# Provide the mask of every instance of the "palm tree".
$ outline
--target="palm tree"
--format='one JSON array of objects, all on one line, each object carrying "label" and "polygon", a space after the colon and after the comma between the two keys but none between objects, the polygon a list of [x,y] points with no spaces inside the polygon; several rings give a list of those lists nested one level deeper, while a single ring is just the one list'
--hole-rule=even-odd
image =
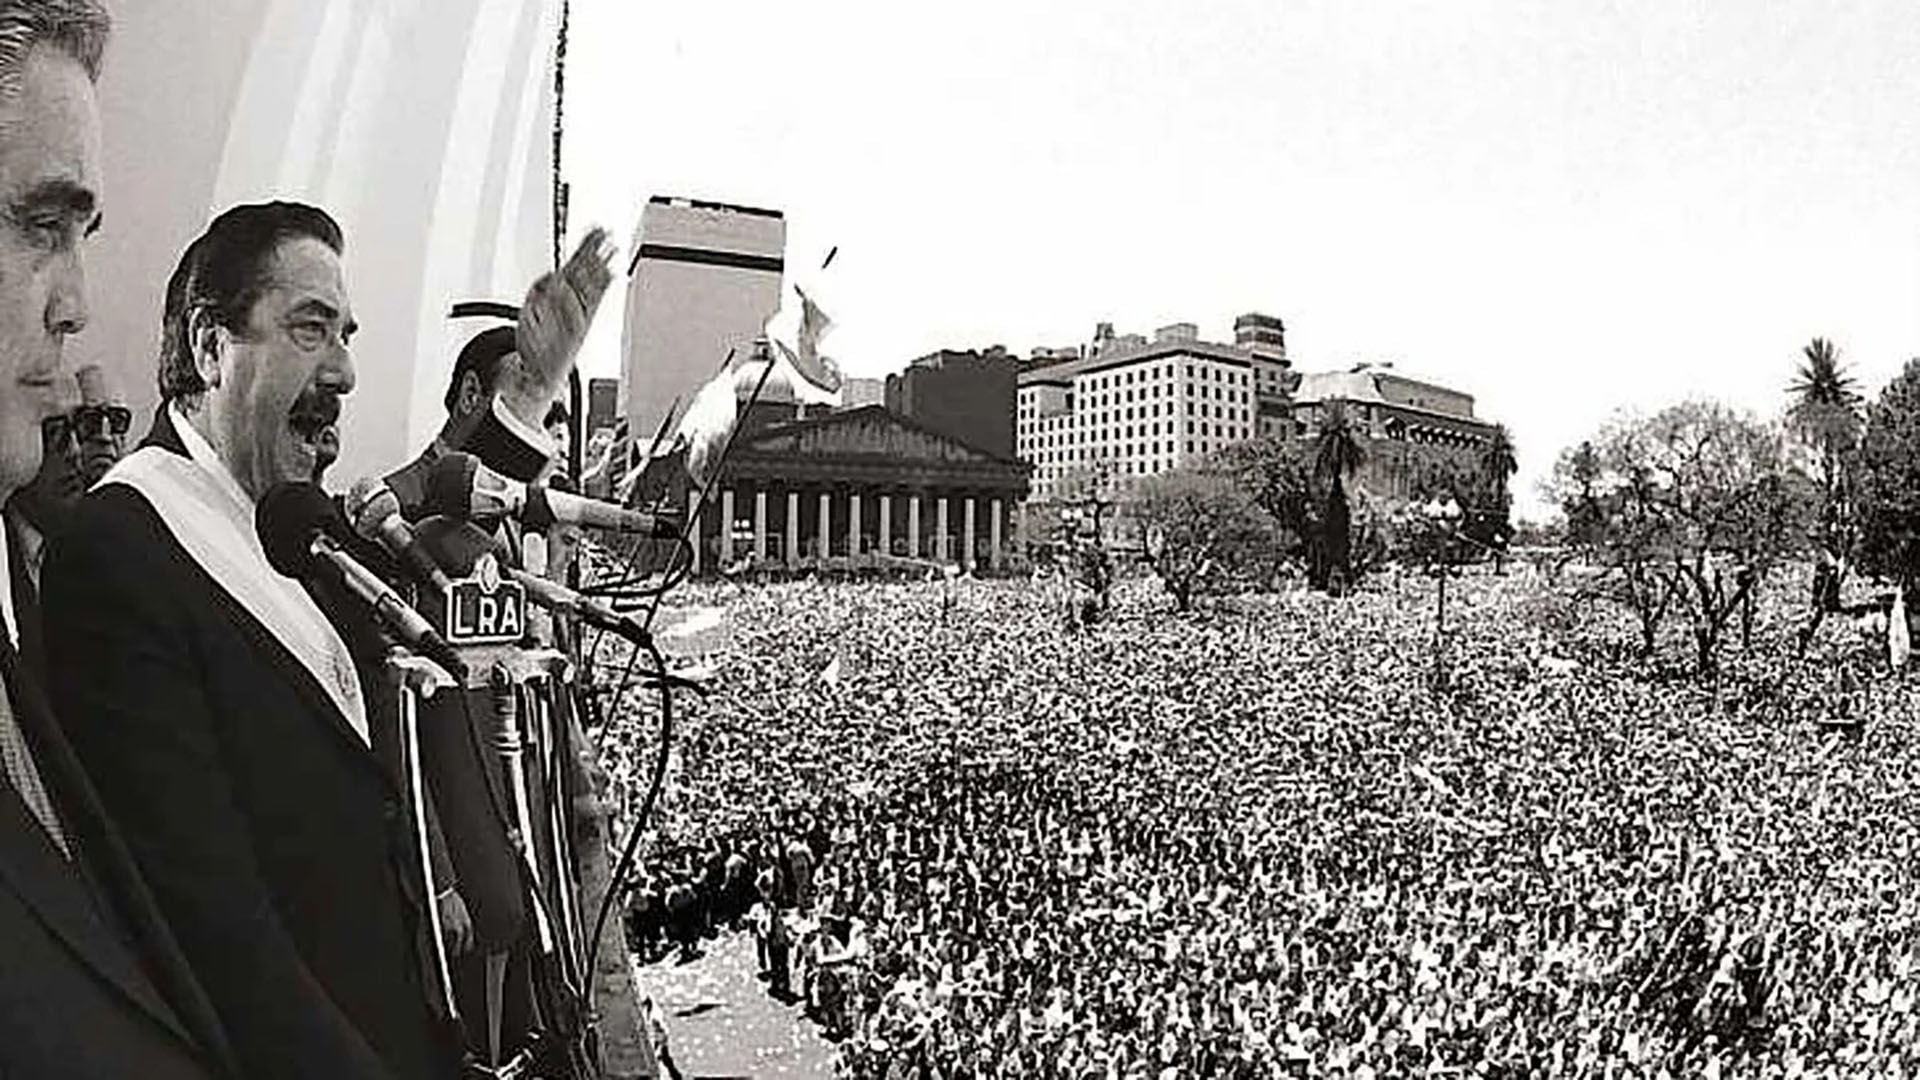
[{"label": "palm tree", "polygon": [[1314,454],[1314,477],[1326,492],[1314,576],[1321,587],[1327,587],[1336,569],[1344,578],[1350,569],[1351,549],[1351,510],[1346,480],[1365,463],[1366,451],[1342,401],[1327,401],[1322,406],[1322,415]]},{"label": "palm tree", "polygon": [[1511,507],[1510,482],[1518,468],[1517,455],[1510,433],[1504,425],[1495,425],[1488,442],[1482,447],[1479,463],[1481,478],[1486,487],[1486,503],[1483,517],[1473,519],[1484,524],[1482,541],[1493,546],[1497,573],[1504,570],[1503,556],[1506,538],[1511,534],[1510,511]]},{"label": "palm tree", "polygon": [[1508,484],[1518,468],[1517,455],[1510,433],[1504,425],[1495,425],[1489,440],[1482,449],[1480,460],[1482,474],[1488,486],[1492,502],[1498,505],[1504,505],[1509,497]]},{"label": "palm tree", "polygon": [[1836,546],[1842,515],[1840,506],[1843,484],[1843,463],[1857,441],[1861,425],[1862,398],[1857,381],[1838,360],[1838,351],[1830,341],[1816,337],[1801,351],[1804,358],[1788,388],[1791,399],[1787,414],[1790,426],[1820,454],[1822,477],[1822,542],[1831,550]]}]

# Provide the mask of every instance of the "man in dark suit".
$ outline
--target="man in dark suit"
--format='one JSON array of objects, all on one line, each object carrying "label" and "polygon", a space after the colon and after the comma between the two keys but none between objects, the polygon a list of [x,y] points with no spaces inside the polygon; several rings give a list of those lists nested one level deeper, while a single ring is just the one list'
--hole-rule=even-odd
[{"label": "man in dark suit", "polygon": [[442,1016],[431,1005],[418,955],[422,902],[399,793],[375,751],[368,693],[332,612],[268,564],[254,530],[255,503],[274,484],[317,479],[337,455],[340,400],[355,384],[348,342],[356,329],[341,267],[342,236],[331,217],[308,205],[272,203],[229,209],[188,248],[167,291],[160,364],[161,406],[147,439],[78,504],[46,562],[43,584],[46,647],[54,696],[73,740],[217,1011],[246,1077],[423,1079],[453,1075],[458,1062]]},{"label": "man in dark suit", "polygon": [[[11,567],[0,567],[0,1076],[107,1078],[138,1076],[193,1080],[234,1074],[220,1025],[43,697],[37,672],[21,661]],[[0,289],[0,500],[10,496],[35,475],[40,463],[44,423],[61,408],[64,342],[88,321],[80,243],[98,222],[99,152],[94,89],[108,30],[108,15],[92,0],[0,0]]]}]

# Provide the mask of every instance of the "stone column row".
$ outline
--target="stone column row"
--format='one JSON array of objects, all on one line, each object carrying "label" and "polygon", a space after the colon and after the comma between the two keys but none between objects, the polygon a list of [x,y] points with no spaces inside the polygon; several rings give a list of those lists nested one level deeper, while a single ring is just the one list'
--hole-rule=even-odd
[{"label": "stone column row", "polygon": [[[979,551],[979,499],[972,496],[959,497],[960,549],[955,552],[951,530],[954,496],[932,496],[934,527],[930,552],[926,550],[926,537],[922,530],[924,504],[929,497],[916,494],[907,496],[907,555],[915,559],[927,554],[942,562],[957,561],[969,567],[983,561],[996,571],[1006,564],[1006,501],[997,497],[987,498],[987,550]],[[816,527],[812,537],[802,537],[801,491],[786,490],[785,518],[781,532],[781,561],[788,567],[801,566],[805,558],[824,559],[831,554],[834,522],[833,493],[818,494]],[[723,488],[718,501],[717,555],[720,566],[730,565],[736,558],[734,528],[740,508],[737,491]],[[753,495],[753,555],[756,562],[765,563],[769,556],[769,491],[757,489]],[[855,556],[865,554],[863,497],[856,492],[846,495],[846,550]],[[894,495],[882,493],[877,496],[878,551],[886,553],[893,551]],[[704,571],[704,544],[695,545],[694,571]],[[707,530],[703,521],[693,535],[705,537]],[[1022,522],[1016,517],[1016,542]]]}]

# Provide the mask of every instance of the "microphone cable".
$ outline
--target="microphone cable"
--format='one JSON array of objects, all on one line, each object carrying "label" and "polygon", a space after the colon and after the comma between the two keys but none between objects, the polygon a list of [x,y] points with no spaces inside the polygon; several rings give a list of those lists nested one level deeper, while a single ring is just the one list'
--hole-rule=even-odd
[{"label": "microphone cable", "polygon": [[581,1009],[583,1013],[591,1007],[589,999],[597,967],[597,958],[608,917],[615,900],[626,892],[646,824],[661,790],[672,744],[673,722],[673,698],[671,685],[666,679],[664,659],[650,637],[633,648],[636,657],[644,648],[661,677],[660,692],[661,715],[657,750],[652,773],[645,796],[628,832],[610,876],[609,885],[595,918],[584,967]]}]

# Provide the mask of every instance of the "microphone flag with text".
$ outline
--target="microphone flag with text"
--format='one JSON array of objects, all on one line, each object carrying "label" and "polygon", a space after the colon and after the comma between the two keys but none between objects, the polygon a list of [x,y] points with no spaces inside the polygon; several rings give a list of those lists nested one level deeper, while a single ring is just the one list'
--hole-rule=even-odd
[{"label": "microphone flag with text", "polygon": [[256,510],[256,529],[269,562],[281,575],[300,580],[316,578],[329,580],[355,594],[371,608],[382,625],[404,646],[439,664],[456,677],[464,677],[466,666],[431,624],[413,608],[405,603],[386,582],[347,553],[336,538],[350,534],[348,526],[330,498],[313,483],[295,482],[275,485],[262,496]]},{"label": "microphone flag with text", "polygon": [[598,598],[587,596],[558,583],[513,566],[506,546],[472,522],[450,516],[435,515],[420,522],[418,531],[420,545],[440,564],[458,574],[469,574],[483,555],[493,555],[505,576],[523,587],[529,600],[556,614],[577,617],[585,624],[613,633],[630,641],[639,641],[648,634],[644,623],[632,614],[620,612]]}]

